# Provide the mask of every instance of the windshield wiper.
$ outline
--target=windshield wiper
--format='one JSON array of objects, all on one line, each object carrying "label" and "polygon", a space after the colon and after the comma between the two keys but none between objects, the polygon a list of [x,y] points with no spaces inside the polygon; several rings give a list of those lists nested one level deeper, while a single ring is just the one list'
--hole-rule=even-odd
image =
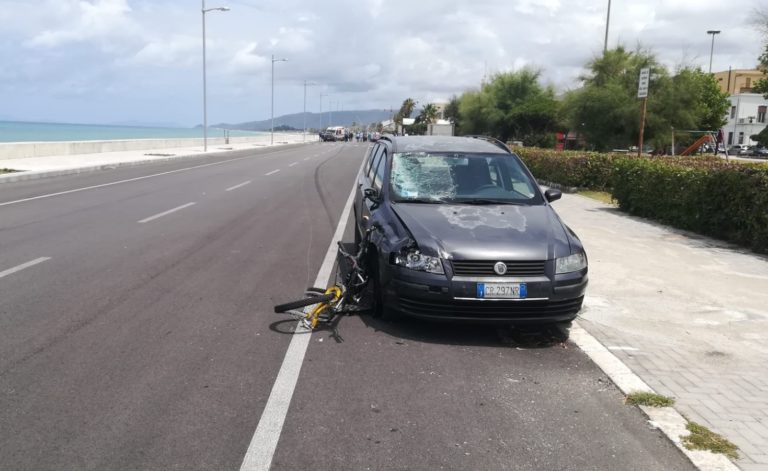
[{"label": "windshield wiper", "polygon": [[445,203],[445,200],[436,198],[405,198],[396,200],[395,201],[399,203],[418,203],[437,204],[441,204]]},{"label": "windshield wiper", "polygon": [[513,205],[517,205],[522,204],[519,202],[502,199],[476,198],[455,198],[450,200],[450,202],[455,203],[475,205],[489,205],[496,204]]}]

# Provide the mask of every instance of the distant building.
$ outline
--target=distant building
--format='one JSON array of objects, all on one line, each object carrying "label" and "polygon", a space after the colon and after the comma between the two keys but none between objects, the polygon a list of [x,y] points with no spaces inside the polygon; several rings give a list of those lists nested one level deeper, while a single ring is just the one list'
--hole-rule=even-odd
[{"label": "distant building", "polygon": [[750,136],[760,133],[767,126],[766,112],[768,108],[768,101],[760,94],[752,93],[755,82],[768,77],[760,69],[733,69],[714,73],[716,79],[721,90],[729,95],[730,106],[727,117],[727,124],[722,128],[726,146],[737,145],[756,145],[755,141],[751,140]]},{"label": "distant building", "polygon": [[728,116],[728,122],[723,129],[726,146],[742,144],[751,145],[758,144],[749,138],[750,136],[758,134],[765,128],[768,123],[766,116],[768,109],[768,101],[761,94],[751,93],[739,93],[728,97],[731,104]]},{"label": "distant building", "polygon": [[764,78],[768,78],[761,70],[753,69],[737,69],[733,70],[729,70],[713,73],[721,90],[729,95],[734,95],[742,93],[751,93],[755,82]]}]

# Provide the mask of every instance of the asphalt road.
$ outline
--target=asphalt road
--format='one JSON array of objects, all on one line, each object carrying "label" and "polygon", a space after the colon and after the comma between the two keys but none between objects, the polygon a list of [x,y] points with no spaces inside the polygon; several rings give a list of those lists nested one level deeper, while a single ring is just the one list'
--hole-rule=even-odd
[{"label": "asphalt road", "polygon": [[[0,468],[14,470],[239,469],[271,391],[292,336],[292,323],[271,312],[274,303],[292,299],[315,279],[340,218],[366,147],[361,144],[315,144],[290,148],[266,149],[41,180],[0,185]],[[313,333],[272,462],[272,469],[655,469],[694,469],[636,408],[623,405],[622,396],[580,350],[550,332],[520,332],[506,328],[459,326],[418,322],[384,323],[364,315],[342,318],[337,332],[321,331]]]}]

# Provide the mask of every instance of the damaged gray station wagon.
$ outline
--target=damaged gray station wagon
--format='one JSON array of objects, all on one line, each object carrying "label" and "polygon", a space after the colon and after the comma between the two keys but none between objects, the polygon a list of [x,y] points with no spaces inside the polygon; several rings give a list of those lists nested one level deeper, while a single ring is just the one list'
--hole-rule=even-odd
[{"label": "damaged gray station wagon", "polygon": [[371,236],[371,261],[374,314],[389,317],[404,315],[429,319],[515,323],[566,323],[575,318],[581,307],[587,283],[587,257],[579,238],[561,220],[549,204],[562,196],[559,190],[549,189],[543,194],[523,162],[502,144],[487,138],[428,136],[399,137],[383,136],[368,152],[359,177],[354,207],[356,243],[360,241],[367,228],[376,227]]}]

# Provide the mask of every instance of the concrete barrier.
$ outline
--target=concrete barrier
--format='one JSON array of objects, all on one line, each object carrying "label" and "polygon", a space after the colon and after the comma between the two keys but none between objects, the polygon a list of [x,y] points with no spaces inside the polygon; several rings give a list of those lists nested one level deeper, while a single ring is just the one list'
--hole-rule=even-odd
[{"label": "concrete barrier", "polygon": [[[140,139],[118,140],[80,141],[34,142],[20,142],[0,143],[0,160],[21,159],[39,157],[72,155],[96,153],[146,150],[203,146],[203,138],[177,138],[175,139]],[[242,137],[229,137],[229,144],[246,143],[258,143],[269,144],[270,136],[267,132],[265,135]],[[275,133],[274,138],[275,142],[289,141],[294,142],[301,139],[301,133]],[[208,138],[208,146],[218,146],[225,145],[225,139],[222,137]]]}]

